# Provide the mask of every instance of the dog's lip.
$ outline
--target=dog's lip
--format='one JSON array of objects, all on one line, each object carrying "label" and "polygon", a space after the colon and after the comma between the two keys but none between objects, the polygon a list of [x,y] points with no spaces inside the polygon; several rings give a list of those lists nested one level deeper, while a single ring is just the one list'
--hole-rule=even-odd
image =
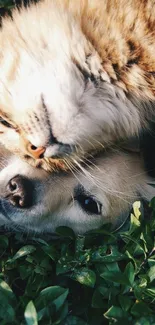
[{"label": "dog's lip", "polygon": [[[10,219],[12,219],[12,214],[19,213],[17,214],[21,213],[22,215],[23,209],[21,208],[17,208],[19,207],[14,206],[6,200],[4,199],[0,199],[0,213],[2,213],[3,214],[5,218]],[[29,209],[24,209],[24,211],[27,210],[31,210]]]},{"label": "dog's lip", "polygon": [[6,219],[10,219],[10,218],[6,210],[5,205],[6,203],[6,205],[9,204],[2,199],[0,199],[0,214],[1,212]]}]

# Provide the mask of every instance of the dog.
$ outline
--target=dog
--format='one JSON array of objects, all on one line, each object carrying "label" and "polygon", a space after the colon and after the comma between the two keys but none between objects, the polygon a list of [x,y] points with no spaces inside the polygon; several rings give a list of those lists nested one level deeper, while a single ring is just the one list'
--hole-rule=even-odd
[{"label": "dog", "polygon": [[1,146],[0,169],[0,225],[7,227],[16,231],[20,230],[28,232],[34,232],[40,234],[47,233],[54,233],[58,226],[67,226],[72,228],[77,234],[81,234],[85,232],[99,227],[106,223],[111,223],[114,230],[118,227],[126,220],[134,201],[142,199],[149,202],[155,194],[155,188],[150,185],[152,181],[144,167],[144,162],[140,152],[128,152],[124,150],[109,150],[100,154],[92,159],[91,164],[82,170],[75,170],[74,175],[66,171],[48,173],[41,168],[37,168],[33,167]]}]

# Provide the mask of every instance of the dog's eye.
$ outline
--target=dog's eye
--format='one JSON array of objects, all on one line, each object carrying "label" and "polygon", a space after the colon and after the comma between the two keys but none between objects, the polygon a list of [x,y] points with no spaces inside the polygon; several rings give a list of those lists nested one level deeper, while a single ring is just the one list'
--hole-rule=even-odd
[{"label": "dog's eye", "polygon": [[1,117],[0,118],[0,123],[6,127],[9,128],[13,128],[13,126],[11,124]]},{"label": "dog's eye", "polygon": [[101,214],[102,204],[97,201],[93,197],[85,195],[86,194],[83,194],[76,196],[76,199],[84,211],[88,212],[86,213],[94,214],[98,215]]}]

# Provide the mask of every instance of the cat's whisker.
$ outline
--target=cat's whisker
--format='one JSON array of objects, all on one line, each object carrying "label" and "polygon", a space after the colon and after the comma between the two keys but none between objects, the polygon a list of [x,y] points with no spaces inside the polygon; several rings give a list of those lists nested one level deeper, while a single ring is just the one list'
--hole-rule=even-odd
[{"label": "cat's whisker", "polygon": [[[130,203],[130,201],[128,201],[128,200],[124,198],[124,192],[118,191],[113,189],[109,189],[107,186],[103,186],[103,185],[97,177],[92,175],[85,169],[76,161],[76,163],[74,159],[74,164],[75,162],[87,179],[89,179],[90,182],[102,190],[106,193],[108,193],[112,195],[114,195],[119,198],[123,200],[125,202]],[[126,198],[129,197],[127,198],[132,198],[135,196],[128,194],[130,193],[126,194]],[[110,175],[109,176],[110,178]]]},{"label": "cat's whisker", "polygon": [[66,161],[65,162],[71,172],[77,180],[79,184],[81,184],[83,187],[83,184],[81,180],[79,179],[77,175],[78,175],[78,171],[75,166],[70,163],[72,162]]}]

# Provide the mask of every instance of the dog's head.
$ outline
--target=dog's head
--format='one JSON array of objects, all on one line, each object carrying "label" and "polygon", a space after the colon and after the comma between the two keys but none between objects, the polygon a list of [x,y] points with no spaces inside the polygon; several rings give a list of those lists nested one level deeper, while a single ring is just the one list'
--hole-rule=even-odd
[{"label": "dog's head", "polygon": [[34,168],[22,160],[2,148],[1,147],[0,167],[1,165],[0,178],[0,224],[8,226],[18,230],[18,228],[28,231],[43,232],[54,232],[57,226],[70,226],[76,233],[81,233],[100,226],[105,223],[112,223],[114,227],[120,224],[127,215],[133,202],[137,199],[142,198],[149,199],[154,195],[153,188],[147,185],[148,178],[144,170],[142,161],[139,155],[134,153],[127,154],[123,152],[111,152],[98,156],[92,163],[89,168],[83,171],[76,171],[74,175],[70,173],[54,173],[49,174],[41,169]]}]

